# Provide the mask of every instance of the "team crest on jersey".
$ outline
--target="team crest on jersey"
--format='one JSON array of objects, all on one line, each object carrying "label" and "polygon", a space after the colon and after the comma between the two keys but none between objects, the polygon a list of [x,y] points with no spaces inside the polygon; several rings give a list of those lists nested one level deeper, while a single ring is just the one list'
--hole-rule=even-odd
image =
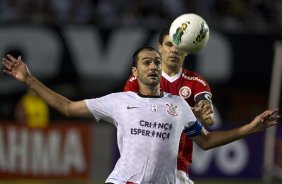
[{"label": "team crest on jersey", "polygon": [[189,98],[191,95],[191,89],[187,86],[182,86],[179,90],[179,96],[180,96],[185,99]]},{"label": "team crest on jersey", "polygon": [[168,107],[167,111],[168,113],[169,114],[173,116],[177,116],[178,114],[176,110],[177,108],[177,106],[175,106],[172,104],[166,104]]}]

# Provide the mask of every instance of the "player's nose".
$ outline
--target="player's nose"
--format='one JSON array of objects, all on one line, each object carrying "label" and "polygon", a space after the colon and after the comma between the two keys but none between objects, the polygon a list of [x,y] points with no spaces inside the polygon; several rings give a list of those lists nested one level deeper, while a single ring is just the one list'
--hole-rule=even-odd
[{"label": "player's nose", "polygon": [[172,52],[179,53],[182,51],[174,45],[171,47]]},{"label": "player's nose", "polygon": [[157,69],[158,66],[153,62],[151,62],[149,66],[150,69]]}]

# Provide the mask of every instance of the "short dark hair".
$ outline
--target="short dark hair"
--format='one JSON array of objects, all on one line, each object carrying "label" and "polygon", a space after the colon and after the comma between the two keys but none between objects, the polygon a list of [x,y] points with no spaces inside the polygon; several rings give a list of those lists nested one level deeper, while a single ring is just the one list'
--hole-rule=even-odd
[{"label": "short dark hair", "polygon": [[156,49],[150,46],[146,46],[142,47],[136,50],[133,55],[133,67],[136,67],[137,66],[138,56],[141,51],[145,50],[152,51],[157,51],[155,52],[159,53]]},{"label": "short dark hair", "polygon": [[165,36],[168,35],[169,35],[169,29],[171,28],[168,27],[166,27],[163,29],[162,30],[160,33],[159,38],[159,44],[161,45],[163,43],[164,39]]}]

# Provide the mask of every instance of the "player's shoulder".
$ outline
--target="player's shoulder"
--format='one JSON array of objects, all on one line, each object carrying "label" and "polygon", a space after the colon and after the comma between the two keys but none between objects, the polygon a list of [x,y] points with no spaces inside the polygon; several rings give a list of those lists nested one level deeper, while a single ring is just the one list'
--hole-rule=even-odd
[{"label": "player's shoulder", "polygon": [[163,96],[166,98],[168,98],[178,101],[183,101],[183,98],[177,95],[171,94],[172,93],[163,92]]},{"label": "player's shoulder", "polygon": [[105,95],[105,97],[110,97],[114,99],[120,99],[125,98],[132,97],[136,96],[136,93],[135,92],[127,91],[125,92],[115,92]]},{"label": "player's shoulder", "polygon": [[133,75],[132,75],[128,78],[128,82],[137,82],[137,77]]},{"label": "player's shoulder", "polygon": [[208,85],[208,83],[205,78],[201,75],[193,71],[183,68],[182,71],[182,78],[184,78],[186,80],[198,82],[202,83],[204,85]]},{"label": "player's shoulder", "polygon": [[125,97],[136,97],[137,93],[136,92],[128,91],[125,91],[121,92],[116,92],[117,95]]},{"label": "player's shoulder", "polygon": [[185,76],[183,75],[190,77],[199,77],[203,79],[204,79],[204,77],[196,72],[194,71],[189,70],[185,68],[182,68],[182,76]]},{"label": "player's shoulder", "polygon": [[138,92],[139,90],[139,86],[138,82],[137,77],[136,77],[133,75],[131,75],[127,80],[125,85],[123,91],[131,91]]}]

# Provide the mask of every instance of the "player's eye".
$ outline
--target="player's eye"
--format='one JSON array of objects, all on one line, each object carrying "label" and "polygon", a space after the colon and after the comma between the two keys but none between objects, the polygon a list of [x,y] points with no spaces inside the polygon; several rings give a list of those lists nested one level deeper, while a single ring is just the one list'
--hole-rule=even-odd
[{"label": "player's eye", "polygon": [[160,66],[161,64],[161,60],[159,59],[155,59],[154,62],[156,66]]},{"label": "player's eye", "polygon": [[143,60],[143,64],[147,66],[150,65],[151,61],[152,60],[147,59],[145,60]]},{"label": "player's eye", "polygon": [[165,45],[169,47],[172,47],[173,45],[173,43],[171,42],[166,42],[166,44]]}]

